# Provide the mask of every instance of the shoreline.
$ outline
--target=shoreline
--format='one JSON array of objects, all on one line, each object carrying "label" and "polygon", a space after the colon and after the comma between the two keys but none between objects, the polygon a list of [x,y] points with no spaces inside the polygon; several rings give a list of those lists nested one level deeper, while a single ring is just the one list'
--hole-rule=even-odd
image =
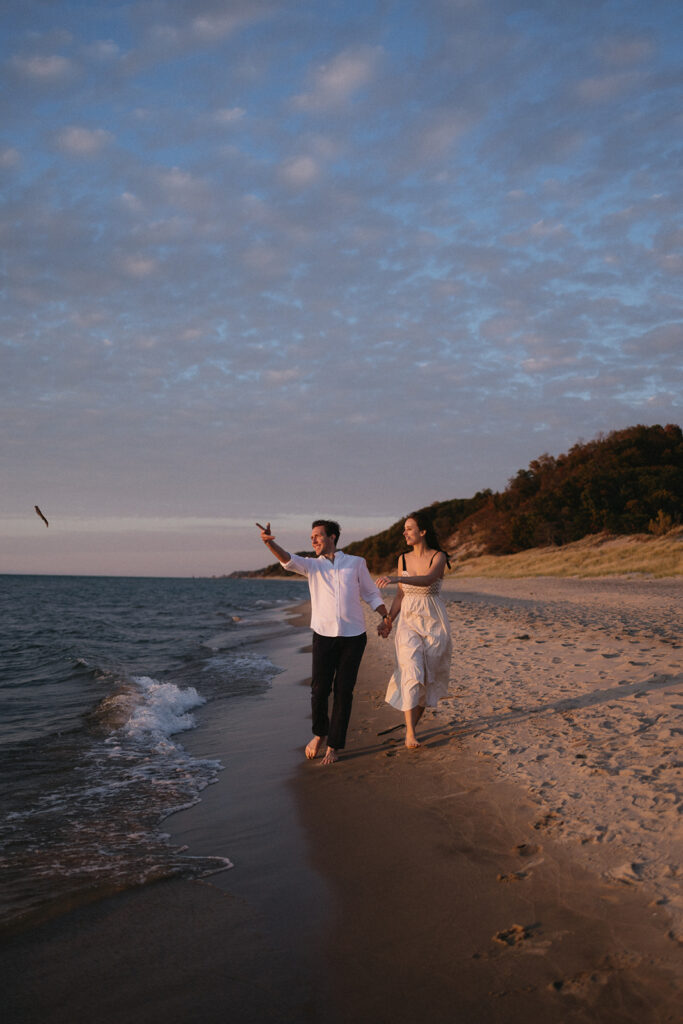
[{"label": "shoreline", "polygon": [[[339,763],[326,769],[302,757],[309,731],[307,604],[291,606],[259,646],[282,669],[266,692],[211,715],[211,704],[183,743],[195,754],[222,759],[225,769],[196,805],[167,819],[167,831],[193,855],[227,856],[235,867],[202,880],[167,880],[74,910],[3,943],[3,982],[13,1024],[70,1024],[79,1019],[108,1024],[125,1017],[137,1024],[221,1024],[231,1015],[244,1022],[345,1024],[354,1017],[377,1024],[406,1024],[419,1015],[439,1024],[523,1024],[540,1013],[548,1024],[660,1024],[678,1019],[683,982],[679,942],[670,936],[675,906],[648,871],[675,867],[680,833],[652,832],[650,846],[667,856],[630,877],[606,877],[609,867],[646,862],[647,844],[633,860],[628,815],[598,841],[576,831],[588,811],[620,808],[612,789],[600,788],[625,776],[629,786],[662,798],[661,779],[638,776],[622,758],[636,751],[653,770],[671,732],[683,675],[674,680],[668,663],[681,665],[681,648],[665,641],[671,595],[661,580],[637,595],[630,581],[467,580],[448,580],[444,593],[455,635],[451,696],[425,716],[423,748],[412,754],[403,745],[400,715],[383,703],[394,647],[374,636],[374,616],[369,616],[369,641],[357,687],[347,749]],[[630,808],[634,821],[676,823],[669,803]],[[568,769],[596,799],[587,804],[559,784]],[[594,752],[606,760],[586,765],[559,752]],[[619,728],[647,722],[655,722],[621,744]],[[644,685],[665,668],[672,678],[660,689]],[[616,689],[622,673],[630,673],[629,684]]]},{"label": "shoreline", "polygon": [[[1,937],[0,975],[7,1015],[13,1024],[71,1024],[78,1019],[94,1024],[116,1024],[124,1018],[138,1024],[221,1024],[233,1014],[245,1024],[284,1023],[322,1019],[321,992],[311,992],[311,978],[322,971],[315,943],[311,944],[318,907],[325,903],[327,883],[309,867],[305,838],[287,782],[301,759],[310,723],[307,680],[310,657],[305,651],[310,634],[301,627],[307,605],[298,603],[266,613],[262,634],[248,645],[265,653],[279,670],[265,693],[210,703],[197,711],[197,727],[181,736],[183,745],[194,756],[220,760],[224,767],[216,783],[203,790],[199,803],[170,815],[162,824],[174,846],[187,847],[186,855],[227,857],[234,867],[199,879],[169,878],[89,902]],[[306,907],[308,929],[301,935],[296,923],[297,912]]]}]

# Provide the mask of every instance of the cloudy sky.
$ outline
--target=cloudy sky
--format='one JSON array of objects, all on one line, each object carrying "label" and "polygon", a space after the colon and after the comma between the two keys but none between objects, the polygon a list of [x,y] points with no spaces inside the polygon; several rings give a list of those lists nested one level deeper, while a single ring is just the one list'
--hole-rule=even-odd
[{"label": "cloudy sky", "polygon": [[[630,424],[681,422],[682,332],[681,180],[683,5],[669,0],[432,0],[393,3],[368,0],[53,0],[4,0],[0,64],[3,80],[0,150],[4,295],[0,341],[1,444],[0,571],[173,575],[216,574],[267,562],[252,522],[271,519],[284,546],[304,548],[312,515],[340,517],[347,542],[385,527],[416,506],[503,486],[529,460]],[[32,511],[37,502],[51,521],[48,530]]]}]

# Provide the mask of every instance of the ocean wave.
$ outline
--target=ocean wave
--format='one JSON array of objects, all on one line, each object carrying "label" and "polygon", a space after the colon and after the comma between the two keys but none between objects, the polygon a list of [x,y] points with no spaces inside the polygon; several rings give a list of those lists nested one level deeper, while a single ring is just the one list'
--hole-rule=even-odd
[{"label": "ocean wave", "polygon": [[134,708],[124,728],[128,736],[135,740],[157,740],[195,727],[195,718],[188,711],[206,703],[194,687],[180,688],[171,683],[162,683],[145,676],[132,679],[138,687],[143,699]]},{"label": "ocean wave", "polygon": [[[218,761],[193,756],[181,743],[205,703],[262,694],[280,669],[250,647],[285,629],[277,606],[299,600],[302,587],[284,582],[269,590],[261,582],[127,579],[45,578],[15,579],[0,598],[4,619],[0,671],[0,919],[15,920],[64,900],[66,904],[171,875],[200,876],[231,866],[227,857],[192,857],[187,850],[173,846],[161,823],[170,815],[199,802],[204,789],[217,781],[224,766]],[[44,614],[34,615],[37,601]]]},{"label": "ocean wave", "polygon": [[[0,866],[8,893],[4,900],[4,916],[10,921],[32,905],[46,900],[52,886],[73,898],[86,891],[119,889],[174,875],[202,876],[232,867],[228,858],[195,858],[172,846],[167,835],[159,830],[160,821],[199,802],[202,790],[216,782],[223,767],[220,761],[193,757],[172,737],[195,726],[192,710],[206,703],[194,687],[182,687],[141,675],[119,683],[116,691],[103,698],[88,718],[86,731],[68,737],[71,771],[53,776],[51,787],[40,792],[30,806],[9,813],[0,832]],[[32,877],[35,890],[28,896],[20,882],[22,874]],[[58,738],[51,738],[50,743],[59,760]]]}]

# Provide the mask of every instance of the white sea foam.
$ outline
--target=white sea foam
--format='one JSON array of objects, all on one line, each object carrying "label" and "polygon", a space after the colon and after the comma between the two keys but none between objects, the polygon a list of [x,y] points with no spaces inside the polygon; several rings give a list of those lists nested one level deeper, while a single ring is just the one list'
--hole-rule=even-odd
[{"label": "white sea foam", "polygon": [[189,713],[190,709],[200,706],[206,702],[192,686],[182,689],[170,683],[160,683],[149,677],[142,676],[133,678],[142,696],[142,702],[136,705],[122,730],[128,737],[143,741],[160,740],[176,733],[194,728],[195,724],[194,716]]}]

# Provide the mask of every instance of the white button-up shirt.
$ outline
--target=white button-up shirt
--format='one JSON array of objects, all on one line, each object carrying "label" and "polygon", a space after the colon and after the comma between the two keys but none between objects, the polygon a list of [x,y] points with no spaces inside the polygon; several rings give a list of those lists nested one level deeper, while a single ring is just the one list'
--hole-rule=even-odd
[{"label": "white button-up shirt", "polygon": [[283,564],[284,569],[307,576],[312,604],[311,625],[312,630],[322,636],[356,636],[365,632],[365,623],[361,599],[375,610],[385,602],[371,578],[365,559],[337,550],[333,561],[323,555],[314,558],[292,555],[289,562]]}]

